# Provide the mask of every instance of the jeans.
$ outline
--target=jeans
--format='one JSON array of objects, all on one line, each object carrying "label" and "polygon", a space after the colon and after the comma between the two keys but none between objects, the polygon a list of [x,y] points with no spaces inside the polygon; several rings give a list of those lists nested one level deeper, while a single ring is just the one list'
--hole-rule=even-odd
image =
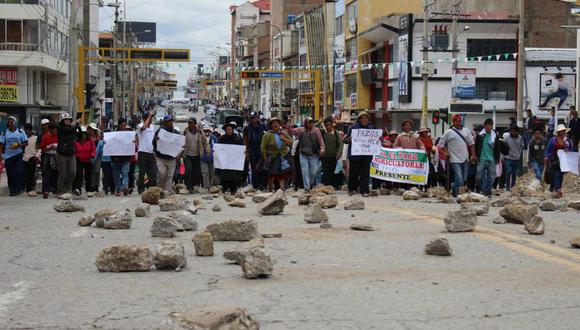
[{"label": "jeans", "polygon": [[115,185],[115,191],[118,193],[123,191],[128,188],[128,175],[130,166],[129,162],[111,162],[114,183]]},{"label": "jeans", "polygon": [[57,154],[56,159],[57,168],[59,175],[58,174],[57,191],[58,194],[71,193],[73,184],[76,176],[76,158],[74,155],[68,156]]},{"label": "jeans", "polygon": [[480,160],[477,166],[476,175],[476,184],[481,190],[483,194],[487,195],[491,194],[492,186],[496,176],[496,165],[495,161],[485,160]]},{"label": "jeans", "polygon": [[544,164],[542,163],[534,162],[530,162],[530,164],[535,174],[535,176],[538,180],[542,181],[542,175]]},{"label": "jeans", "polygon": [[564,173],[560,170],[560,166],[552,166],[552,177],[553,175],[552,181],[551,188],[550,190],[554,192],[558,192],[561,190],[563,182]]},{"label": "jeans", "polygon": [[185,170],[185,183],[189,191],[193,191],[194,186],[200,186],[202,182],[201,173],[201,156],[185,156],[184,160]]},{"label": "jeans", "polygon": [[[156,164],[155,155],[151,153],[139,152],[138,155],[139,175],[138,176],[138,192],[141,193],[147,188],[152,187],[156,185],[157,177],[157,168]],[[147,183],[145,183],[145,174],[147,177]]]},{"label": "jeans", "polygon": [[112,162],[108,161],[109,162],[101,162],[101,165],[103,173],[103,189],[106,194],[109,193],[114,193],[115,189],[115,183],[113,179]]},{"label": "jeans", "polygon": [[251,171],[251,175],[252,185],[254,189],[259,190],[264,190],[266,186],[266,177],[265,175],[258,172],[257,169],[261,158],[261,154],[259,153],[255,154],[250,152],[249,157]]},{"label": "jeans", "polygon": [[370,164],[373,157],[359,156],[358,159],[349,159],[348,189],[348,190],[355,193],[358,189],[361,194],[365,194],[369,193],[370,171]]},{"label": "jeans", "polygon": [[26,192],[35,191],[36,189],[36,173],[37,161],[35,157],[31,157],[28,161],[24,161],[25,167],[24,165],[25,171],[25,184]]},{"label": "jeans", "polygon": [[452,187],[452,193],[454,197],[457,196],[460,187],[464,186],[465,182],[467,178],[468,170],[469,165],[467,159],[465,162],[461,163],[450,163],[450,166],[454,176],[454,181]]},{"label": "jeans", "polygon": [[173,191],[172,186],[173,177],[175,170],[176,166],[176,162],[174,158],[168,159],[156,157],[157,171],[157,186],[171,193]]},{"label": "jeans", "polygon": [[313,155],[309,156],[302,154],[300,156],[300,163],[302,172],[302,176],[304,185],[304,189],[307,191],[311,189],[311,187],[315,186],[316,181],[316,177],[318,173],[319,159],[317,155]]},{"label": "jeans", "polygon": [[20,153],[5,160],[5,168],[8,181],[9,192],[10,196],[15,196],[23,192],[24,186],[24,166],[22,158],[24,156]]},{"label": "jeans", "polygon": [[519,160],[514,160],[505,158],[506,169],[505,182],[507,192],[508,191],[510,191],[513,186],[515,186],[516,179],[519,162]]},{"label": "jeans", "polygon": [[213,163],[212,161],[208,162],[203,162],[202,160],[201,167],[202,177],[203,183],[203,187],[208,189],[212,186],[214,174],[214,170]]},{"label": "jeans", "polygon": [[546,98],[544,102],[540,107],[542,108],[546,107],[549,102],[554,98],[559,98],[558,110],[559,109],[560,109],[565,101],[568,97],[568,90],[566,89],[560,89],[560,87],[557,91],[551,94]]}]

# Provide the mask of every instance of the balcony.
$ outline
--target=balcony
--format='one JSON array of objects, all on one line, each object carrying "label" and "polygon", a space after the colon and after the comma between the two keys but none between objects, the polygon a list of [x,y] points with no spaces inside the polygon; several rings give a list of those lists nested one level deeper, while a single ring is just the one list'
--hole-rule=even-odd
[{"label": "balcony", "polygon": [[23,51],[28,52],[35,51],[39,51],[39,44],[21,43],[0,43],[0,51]]}]

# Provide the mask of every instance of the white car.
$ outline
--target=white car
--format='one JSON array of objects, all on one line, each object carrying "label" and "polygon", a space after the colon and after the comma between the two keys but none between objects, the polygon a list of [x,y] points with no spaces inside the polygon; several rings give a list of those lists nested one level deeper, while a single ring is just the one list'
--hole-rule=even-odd
[{"label": "white car", "polygon": [[175,113],[174,111],[173,117],[175,122],[187,122],[189,118],[189,116],[185,113],[181,111],[176,111]]}]

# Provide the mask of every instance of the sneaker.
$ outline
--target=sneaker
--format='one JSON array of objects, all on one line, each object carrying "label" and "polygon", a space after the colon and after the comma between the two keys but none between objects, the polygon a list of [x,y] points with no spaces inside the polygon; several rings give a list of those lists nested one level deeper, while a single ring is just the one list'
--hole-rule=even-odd
[{"label": "sneaker", "polygon": [[80,196],[81,195],[81,191],[79,189],[75,189],[74,192],[75,195]]},{"label": "sneaker", "polygon": [[120,197],[121,196],[121,192],[117,192],[116,191],[115,196]]}]

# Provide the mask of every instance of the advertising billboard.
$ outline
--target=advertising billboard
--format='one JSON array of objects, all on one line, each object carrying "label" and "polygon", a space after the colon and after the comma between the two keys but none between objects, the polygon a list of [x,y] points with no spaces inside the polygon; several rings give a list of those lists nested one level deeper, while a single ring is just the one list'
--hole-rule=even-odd
[{"label": "advertising billboard", "polygon": [[143,43],[156,43],[156,22],[139,22],[131,21],[123,22],[121,21],[117,23],[117,29],[121,34],[125,29],[126,24],[127,35],[134,34],[138,42]]},{"label": "advertising billboard", "polygon": [[0,102],[17,102],[18,98],[17,81],[17,68],[0,68]]},{"label": "advertising billboard", "polygon": [[404,103],[410,103],[412,100],[411,90],[412,76],[412,69],[409,64],[412,60],[412,32],[413,14],[408,14],[400,17],[399,27],[398,50],[398,59],[400,64],[399,69],[398,82],[399,80],[399,102]]},{"label": "advertising billboard", "polygon": [[459,68],[454,70],[452,78],[452,98],[461,99],[472,99],[476,98],[476,68],[467,68],[463,69]]},{"label": "advertising billboard", "polygon": [[540,108],[549,109],[556,107],[560,110],[569,110],[575,103],[576,78],[576,74],[572,73],[562,73],[559,72],[555,73],[540,73],[540,85],[539,106]]}]

